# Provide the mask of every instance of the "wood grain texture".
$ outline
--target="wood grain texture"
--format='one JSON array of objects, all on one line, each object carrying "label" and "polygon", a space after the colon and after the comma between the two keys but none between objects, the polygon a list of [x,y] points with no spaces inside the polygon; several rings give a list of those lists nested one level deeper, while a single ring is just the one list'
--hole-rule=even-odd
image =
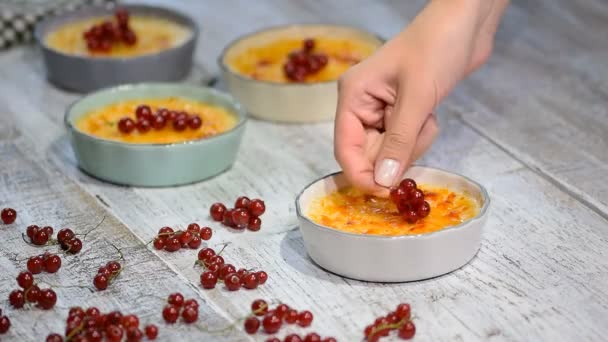
[{"label": "wood grain texture", "polygon": [[[602,168],[606,160],[605,90],[606,54],[599,31],[579,36],[575,34],[589,25],[607,28],[601,1],[563,1],[515,3],[507,15],[491,64],[457,89],[440,110],[441,135],[421,163],[462,173],[486,185],[493,201],[480,252],[469,265],[444,277],[404,284],[374,284],[344,279],[320,269],[307,256],[297,226],[293,201],[296,193],[311,180],[338,169],[332,154],[332,124],[286,125],[250,120],[237,162],[231,170],[205,182],[176,188],[150,189],[114,186],[80,173],[66,138],[62,120],[66,106],[80,96],[47,85],[38,53],[29,47],[0,54],[0,120],[0,152],[0,207],[6,202],[20,206],[19,231],[30,221],[47,219],[54,224],[87,227],[106,215],[103,225],[92,234],[82,254],[68,259],[54,279],[61,284],[88,284],[97,265],[116,254],[109,241],[126,250],[127,264],[137,265],[135,273],[126,273],[107,293],[89,293],[79,288],[59,289],[61,302],[56,311],[63,317],[69,305],[90,301],[104,307],[133,311],[158,322],[161,300],[154,298],[132,299],[151,292],[163,294],[176,289],[205,300],[203,324],[221,327],[246,314],[250,301],[258,297],[283,301],[299,309],[309,309],[316,315],[312,328],[323,335],[333,335],[341,341],[360,341],[364,326],[402,301],[412,302],[420,341],[530,340],[603,341],[608,331],[608,236]],[[187,81],[201,83],[217,73],[216,57],[227,42],[239,35],[272,24],[309,21],[334,21],[363,26],[388,37],[396,32],[413,17],[423,2],[379,1],[264,1],[252,6],[249,1],[184,1],[169,4],[192,14],[204,29],[197,50],[197,73]],[[237,266],[266,269],[271,279],[257,290],[229,293],[221,287],[206,292],[197,284],[201,271],[192,266],[196,254],[191,250],[174,253],[154,252],[141,247],[162,225],[183,226],[194,221],[216,228],[210,245],[217,249],[228,243],[223,255]],[[264,198],[268,207],[261,232],[232,233],[212,223],[208,216],[208,206],[215,201],[231,202],[240,194]],[[21,242],[17,230],[0,226],[0,295],[3,299],[15,285],[14,276],[23,265],[14,261],[37,251]],[[63,330],[62,317],[36,310],[27,312],[7,310],[15,325],[8,336],[24,340],[38,340],[49,330]],[[181,339],[205,338],[197,329],[187,329]],[[565,19],[563,28],[549,21],[551,15]],[[223,337],[229,340],[248,339],[238,332]],[[590,55],[578,50],[562,51],[562,47],[590,48]],[[585,62],[594,62],[602,71],[594,74]],[[585,105],[596,109],[582,113],[574,110]],[[41,318],[32,331],[31,314]],[[576,173],[588,175],[583,181],[573,178]],[[289,327],[280,334],[301,330]],[[521,84],[534,90],[525,93]],[[545,58],[552,51],[556,58]],[[11,252],[7,246],[19,246]]]}]

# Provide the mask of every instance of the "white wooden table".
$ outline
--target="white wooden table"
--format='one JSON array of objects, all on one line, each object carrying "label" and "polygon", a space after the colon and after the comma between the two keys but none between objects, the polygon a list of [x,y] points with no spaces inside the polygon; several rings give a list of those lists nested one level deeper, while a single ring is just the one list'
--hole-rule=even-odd
[{"label": "white wooden table", "polygon": [[[11,206],[20,213],[14,226],[0,226],[0,306],[14,324],[0,340],[40,341],[50,332],[63,332],[68,307],[95,305],[106,311],[118,309],[139,314],[142,320],[160,325],[160,339],[251,340],[239,327],[222,334],[209,334],[204,330],[220,330],[246,314],[254,298],[275,299],[316,314],[311,330],[346,341],[361,341],[363,327],[401,302],[412,303],[419,341],[476,340],[545,341],[606,341],[608,334],[608,105],[608,8],[604,0],[513,1],[498,35],[495,52],[488,65],[459,86],[439,109],[442,134],[421,163],[460,172],[486,185],[493,201],[480,252],[468,266],[439,278],[404,284],[375,284],[344,279],[321,270],[307,257],[297,225],[293,202],[295,194],[309,181],[339,168],[332,157],[332,123],[296,126],[250,120],[236,164],[228,172],[202,183],[173,188],[149,189],[114,186],[87,176],[77,168],[62,121],[66,106],[80,96],[60,90],[46,83],[39,53],[31,46],[0,53],[0,207]],[[267,26],[293,22],[338,22],[358,25],[389,37],[410,21],[424,1],[180,1],[163,1],[192,14],[203,29],[196,55],[196,68],[188,82],[202,83],[217,75],[216,59],[223,46],[238,35]],[[29,256],[43,252],[22,242],[20,233],[31,223],[51,224],[55,229],[68,226],[82,233],[104,218],[103,224],[86,238],[81,254],[63,257],[63,266],[56,275],[42,274],[36,278],[57,286],[58,303],[53,311],[11,309],[6,299]],[[188,249],[176,253],[156,252],[144,246],[162,225],[185,225],[194,221],[217,228],[210,245],[216,247],[229,242],[224,255],[239,265],[265,269],[270,276],[267,284],[254,291],[203,290],[199,284],[200,270],[192,267],[196,252]],[[236,234],[220,228],[207,217],[210,203],[231,200],[242,194],[264,198],[268,209],[261,232]],[[164,296],[176,290],[201,301],[201,322],[197,327],[165,326],[160,316]],[[92,291],[92,279],[98,266],[118,256],[113,244],[125,252],[125,272],[104,292]]]}]

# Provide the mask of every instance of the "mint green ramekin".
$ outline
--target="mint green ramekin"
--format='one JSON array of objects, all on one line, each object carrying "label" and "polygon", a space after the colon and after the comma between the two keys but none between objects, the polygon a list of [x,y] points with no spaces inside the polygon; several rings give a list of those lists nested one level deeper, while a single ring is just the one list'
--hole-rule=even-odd
[{"label": "mint green ramekin", "polygon": [[[235,160],[244,133],[247,116],[241,105],[230,96],[222,92],[206,87],[168,83],[142,83],[117,86],[94,92],[73,103],[67,110],[65,117],[65,123],[79,167],[85,172],[104,181],[125,185],[153,187],[173,186],[197,182],[218,174],[231,167]],[[174,96],[196,100],[225,108],[238,118],[237,124],[230,130],[212,137],[180,143],[164,144],[130,144],[98,138],[78,130],[74,124],[77,119],[95,109],[115,102],[131,99],[169,97]]]}]

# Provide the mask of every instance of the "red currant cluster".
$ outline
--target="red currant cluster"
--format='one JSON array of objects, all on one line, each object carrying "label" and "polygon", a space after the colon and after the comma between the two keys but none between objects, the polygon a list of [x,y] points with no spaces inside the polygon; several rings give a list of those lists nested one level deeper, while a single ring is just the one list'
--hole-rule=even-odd
[{"label": "red currant cluster", "polygon": [[[101,313],[98,308],[92,307],[85,309],[78,307],[71,307],[66,322],[65,341],[101,341],[103,340],[116,342],[123,341],[123,335],[127,342],[137,342],[142,340],[144,335],[150,340],[155,340],[158,335],[158,329],[156,325],[146,325],[143,332],[139,328],[140,323],[138,316],[133,314],[125,315],[118,311],[114,311],[106,314]],[[46,342],[63,342],[64,338],[60,334],[54,333],[47,336]]]},{"label": "red currant cluster", "polygon": [[0,335],[3,334],[5,334],[9,330],[11,323],[8,317],[3,315],[2,316],[2,311],[0,308]]},{"label": "red currant cluster", "polygon": [[218,281],[223,281],[226,287],[230,291],[236,291],[243,287],[247,289],[254,289],[263,284],[267,281],[268,277],[267,273],[263,271],[251,272],[241,267],[238,271],[232,264],[226,264],[223,257],[216,254],[214,250],[210,248],[204,248],[199,251],[198,256],[198,263],[205,267],[206,271],[201,274],[200,281],[203,288],[208,289],[214,289]]},{"label": "red currant cluster", "polygon": [[183,321],[188,324],[195,323],[198,319],[198,314],[199,304],[195,299],[191,299],[185,300],[182,294],[178,293],[174,293],[169,295],[167,300],[168,304],[163,308],[162,315],[165,321],[171,324],[175,323],[181,314]]},{"label": "red currant cluster", "polygon": [[60,268],[62,263],[61,258],[57,255],[46,252],[40,255],[34,256],[29,258],[27,262],[27,270],[33,274],[38,274],[44,271],[50,273],[56,273]]},{"label": "red currant cluster", "polygon": [[425,197],[422,190],[418,189],[415,181],[408,178],[400,182],[399,186],[392,188],[390,192],[390,197],[397,207],[399,212],[406,221],[413,224],[418,220],[428,216],[430,212],[430,207],[429,203],[425,201]]},{"label": "red currant cluster", "polygon": [[296,82],[302,82],[307,76],[318,72],[327,65],[328,61],[327,55],[318,53],[317,54],[313,53],[315,42],[313,39],[305,39],[303,42],[303,46],[301,50],[294,51],[289,54],[287,62],[283,66],[284,73],[289,80]]},{"label": "red currant cluster", "polygon": [[104,21],[101,23],[93,26],[88,30],[84,32],[83,37],[86,41],[88,50],[95,52],[109,52],[112,48],[112,46],[121,42],[132,47],[137,42],[137,37],[134,31],[129,27],[129,13],[124,9],[120,9],[115,12],[116,23],[109,20]]},{"label": "red currant cluster", "polygon": [[201,240],[209,240],[212,236],[212,229],[209,227],[205,227],[201,228],[197,223],[192,223],[188,225],[186,232],[181,230],[175,231],[170,227],[162,227],[159,231],[153,242],[155,249],[160,250],[164,249],[165,251],[172,252],[178,251],[181,248],[197,249],[201,244]]},{"label": "red currant cluster", "polygon": [[51,240],[54,232],[53,228],[49,226],[40,227],[36,225],[29,225],[26,230],[26,234],[33,245],[42,246],[49,244],[55,244],[59,243],[62,249],[71,254],[76,254],[80,252],[82,248],[82,242],[71,229],[67,228],[61,229],[57,234],[57,241]]},{"label": "red currant cluster", "polygon": [[41,308],[47,310],[52,308],[55,304],[57,300],[56,293],[51,289],[40,289],[34,282],[34,277],[32,273],[28,271],[20,272],[16,279],[18,284],[23,290],[19,289],[13,290],[9,295],[9,303],[15,308],[22,308],[26,302],[36,304]]},{"label": "red currant cluster", "polygon": [[172,122],[172,126],[175,131],[180,132],[189,127],[190,129],[195,130],[199,129],[202,125],[202,120],[200,116],[196,114],[191,114],[185,111],[173,111],[163,108],[158,109],[154,115],[151,109],[148,105],[142,105],[137,106],[135,113],[136,121],[128,117],[121,118],[118,123],[118,129],[121,133],[128,134],[132,132],[136,129],[140,133],[146,133],[152,129],[159,130],[163,129],[168,123]]},{"label": "red currant cluster", "polygon": [[10,208],[3,208],[0,213],[0,217],[4,224],[11,224],[15,221],[17,217],[17,213],[14,209]]},{"label": "red currant cluster", "polygon": [[373,324],[366,327],[364,331],[364,336],[367,341],[377,341],[382,337],[387,337],[392,330],[397,330],[397,336],[402,339],[411,339],[415,335],[416,329],[414,324],[411,320],[411,310],[410,305],[406,303],[402,303],[397,306],[396,310],[383,317],[378,317]]},{"label": "red currant cluster", "polygon": [[[302,327],[307,327],[311,325],[314,317],[312,313],[306,310],[299,312],[285,304],[280,304],[276,306],[274,310],[269,310],[269,305],[264,299],[257,299],[251,303],[251,314],[244,322],[244,330],[249,334],[254,334],[262,327],[265,333],[270,334],[274,334],[278,332],[284,322],[288,324],[297,324]],[[318,334],[313,332],[308,334],[303,338],[296,334],[291,334],[285,337],[284,341],[289,342],[300,342],[304,341],[309,342],[335,342],[336,340],[332,337],[321,338]],[[281,341],[277,338],[271,338],[267,342]],[[256,318],[264,316],[262,319]]]},{"label": "red currant cluster", "polygon": [[94,286],[99,290],[105,290],[112,281],[119,275],[122,270],[121,264],[117,261],[109,261],[105,266],[101,266],[98,270],[98,274],[94,277],[93,282]]},{"label": "red currant cluster", "polygon": [[250,200],[247,196],[240,196],[235,202],[234,209],[227,209],[225,205],[219,202],[212,205],[210,209],[210,215],[213,220],[220,222],[229,227],[241,230],[246,228],[252,231],[256,231],[260,230],[262,221],[259,217],[265,213],[265,204],[263,200],[259,199]]}]

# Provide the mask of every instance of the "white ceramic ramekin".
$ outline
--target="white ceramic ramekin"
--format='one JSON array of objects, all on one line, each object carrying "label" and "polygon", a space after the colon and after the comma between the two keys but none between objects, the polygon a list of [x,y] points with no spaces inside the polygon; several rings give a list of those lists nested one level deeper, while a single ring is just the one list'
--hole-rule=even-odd
[{"label": "white ceramic ramekin", "polygon": [[408,170],[405,177],[412,178],[419,183],[433,186],[444,187],[467,194],[479,203],[480,209],[477,216],[458,225],[428,234],[397,236],[393,237],[373,235],[363,235],[344,232],[318,224],[306,217],[312,200],[349,185],[342,173],[331,174],[320,179],[307,186],[296,198],[296,207],[301,231],[308,254],[322,268],[342,276],[359,280],[381,282],[397,282],[412,281],[430,278],[451,272],[467,264],[476,254],[480,247],[482,228],[486,222],[490,199],[483,186],[463,176],[434,168],[415,166]]},{"label": "white ceramic ramekin", "polygon": [[255,117],[266,120],[282,122],[305,123],[325,121],[333,119],[336,110],[337,100],[337,80],[324,82],[308,83],[282,83],[256,80],[241,74],[231,68],[227,63],[233,56],[241,54],[249,48],[266,44],[281,38],[298,38],[302,39],[319,36],[341,38],[350,38],[368,41],[379,46],[383,43],[382,39],[364,30],[348,26],[332,25],[304,24],[276,27],[253,33],[239,38],[231,43],[225,48],[218,61],[223,73],[223,77],[231,94]]}]

